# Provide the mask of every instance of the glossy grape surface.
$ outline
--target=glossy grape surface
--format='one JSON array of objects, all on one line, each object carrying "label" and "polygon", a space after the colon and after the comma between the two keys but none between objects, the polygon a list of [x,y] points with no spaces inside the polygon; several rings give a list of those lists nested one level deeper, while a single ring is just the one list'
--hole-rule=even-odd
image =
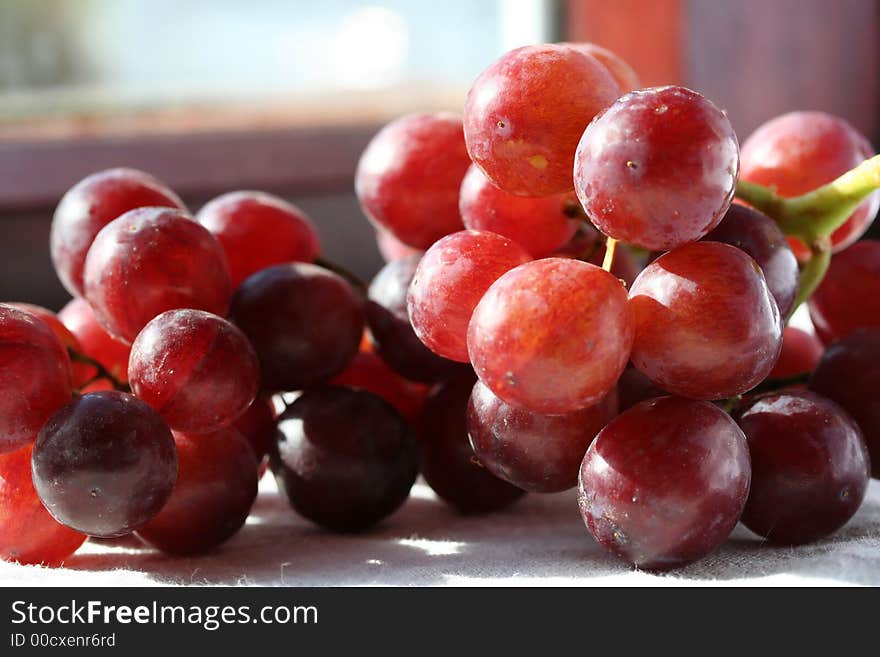
[{"label": "glossy grape surface", "polygon": [[369,328],[369,340],[376,353],[392,368],[405,377],[414,381],[431,382],[440,381],[449,377],[466,366],[439,356],[426,347],[417,336],[410,322],[406,301],[409,288],[418,266],[421,256],[414,255],[389,263],[380,270],[370,283],[365,311],[366,318]]},{"label": "glossy grape surface", "polygon": [[249,191],[238,191],[224,194],[207,203],[196,215],[196,220],[208,229],[220,241],[227,259],[233,289],[251,274],[273,265],[292,261],[313,262],[320,252],[319,238],[313,223],[305,213],[294,205],[280,198],[263,192]]},{"label": "glossy grape surface", "polygon": [[327,381],[342,372],[358,351],[364,324],[362,303],[348,283],[339,276],[321,267],[304,263],[293,263],[273,266],[249,277],[238,289],[232,300],[230,318],[245,334],[255,349],[259,360],[263,389],[270,392],[299,390]]},{"label": "glossy grape surface", "polygon": [[839,404],[855,420],[862,432],[870,454],[873,478],[880,478],[880,405],[876,394],[880,388],[880,329],[863,329],[855,332],[848,337],[829,346],[825,351],[809,382],[809,388]]},{"label": "glossy grape surface", "polygon": [[545,196],[572,191],[572,167],[578,141],[591,120],[619,96],[620,89],[607,68],[595,59],[563,45],[539,45],[519,48],[505,54],[481,73],[467,95],[464,112],[464,132],[470,157],[495,185],[510,193],[525,196]]},{"label": "glossy grape surface", "polygon": [[84,395],[70,402],[50,418],[40,432],[33,450],[32,473],[35,488],[50,514],[67,527],[97,537],[121,536],[139,528],[157,514],[169,498],[177,476],[177,456],[171,432],[158,414],[145,403],[128,394],[112,391],[102,391]]},{"label": "glossy grape surface", "polygon": [[815,369],[824,351],[824,346],[814,335],[792,326],[788,326],[784,329],[782,347],[778,361],[769,375],[769,379],[781,379],[811,372]]},{"label": "glossy grape surface", "polygon": [[601,431],[587,452],[580,470],[578,504],[588,530],[605,549],[638,568],[653,570],[666,570],[687,565],[712,552],[726,539],[736,524],[746,503],[751,473],[748,449],[743,433],[728,415],[710,403],[673,397],[665,397],[638,404],[616,418]]},{"label": "glossy grape surface", "polygon": [[0,455],[0,559],[25,564],[38,564],[57,566],[74,553],[85,540],[86,536],[61,525],[46,511],[34,488],[31,477],[31,462],[32,446],[27,446],[14,451]]},{"label": "glossy grape surface", "polygon": [[847,337],[860,328],[880,328],[880,240],[865,240],[854,245],[834,256],[823,280],[808,302],[811,319],[819,338],[826,344]]},{"label": "glossy grape surface", "polygon": [[29,313],[5,304],[0,304],[0,454],[17,450],[33,442],[47,418],[70,400],[72,371],[69,357],[65,348],[47,324]]},{"label": "glossy grape surface", "polygon": [[[112,337],[99,323],[87,301],[81,298],[75,298],[66,304],[58,314],[59,318],[77,339],[84,354],[97,361],[107,369],[118,381],[127,382],[128,378],[128,364],[130,352],[130,346]],[[95,368],[91,366],[86,366],[89,379],[96,374]]]},{"label": "glossy grape surface", "polygon": [[470,320],[476,306],[486,291],[503,273],[532,259],[524,249],[509,239],[491,232],[467,230],[455,233],[440,240],[429,249],[420,261],[409,288],[407,306],[411,324],[418,338],[434,353],[451,360],[462,362],[468,362],[467,332]]},{"label": "glossy grape surface", "polygon": [[[84,353],[81,344],[77,338],[62,322],[58,315],[43,307],[32,304],[15,302],[7,305],[29,313],[47,325],[66,349],[80,354]],[[72,385],[74,389],[78,388],[85,382],[92,378],[95,369],[88,364],[71,361]]]},{"label": "glossy grape surface", "polygon": [[849,520],[859,507],[865,495],[870,475],[869,454],[858,426],[837,404],[815,393],[798,390],[787,390],[761,397],[740,416],[738,422],[747,438],[752,468],[751,488],[742,519],[744,525],[762,537],[776,543],[799,544],[812,542],[833,533]]},{"label": "glossy grape surface", "polygon": [[618,279],[598,267],[577,260],[549,258],[526,263],[510,271],[493,284],[477,306],[469,327],[468,344],[470,357],[477,375],[495,394],[507,403],[544,414],[569,413],[596,403],[611,391],[627,363],[633,338],[633,324],[625,290]]},{"label": "glossy grape surface", "polygon": [[461,117],[448,113],[406,115],[385,126],[372,140],[360,158],[355,177],[355,189],[365,214],[379,228],[385,229],[406,245],[424,250],[443,236],[462,229],[462,224],[458,209],[458,195],[461,182],[470,163],[464,141]]},{"label": "glossy grape surface", "polygon": [[603,64],[618,84],[621,95],[642,87],[638,76],[631,66],[618,55],[612,51],[592,43],[585,42],[581,43],[570,42],[564,44],[578,51],[593,57]]},{"label": "glossy grape surface", "polygon": [[149,174],[131,168],[113,168],[93,174],[74,185],[62,198],[54,213],[50,236],[50,251],[55,268],[64,287],[74,296],[84,295],[84,269],[87,253],[98,232],[109,223],[123,214],[136,208],[152,206],[186,209],[179,197],[165,185]]},{"label": "glossy grape surface", "polygon": [[550,493],[569,489],[577,484],[579,467],[588,447],[596,435],[617,413],[615,392],[595,405],[564,415],[542,415],[509,405],[494,395],[490,389],[478,381],[473,388],[467,408],[467,426],[470,443],[478,460],[489,472],[529,492]]},{"label": "glossy grape surface", "polygon": [[298,514],[330,530],[348,532],[365,530],[392,513],[407,499],[418,471],[418,450],[415,436],[403,417],[386,402],[371,393],[343,387],[329,386],[306,391],[279,418],[279,439],[270,463],[280,489]]},{"label": "glossy grape surface", "polygon": [[561,194],[536,198],[519,196],[506,192],[492,184],[476,165],[472,165],[465,176],[461,188],[459,206],[465,227],[469,229],[494,232],[512,240],[522,247],[535,259],[547,256],[572,238],[578,223],[566,214],[566,206],[577,202],[572,194]]},{"label": "glossy grape surface", "polygon": [[585,130],[578,146],[574,169],[575,192],[590,219],[605,235],[650,250],[668,250],[703,237],[721,221],[733,198],[739,164],[737,138],[726,115],[702,95],[682,87],[668,86],[632,92],[619,99]]},{"label": "glossy grape surface", "polygon": [[155,517],[137,531],[138,536],[151,545],[167,553],[185,555],[207,552],[231,537],[243,526],[257,495],[258,477],[258,464],[245,438],[234,428],[227,427],[216,432],[198,435],[175,433],[174,438],[179,464],[179,473],[169,500]]},{"label": "glossy grape surface", "polygon": [[227,312],[231,292],[229,272],[221,245],[209,231],[179,210],[156,208],[141,208],[129,212],[105,227],[96,237],[86,259],[85,272],[85,296],[102,326],[114,337],[130,343],[150,320],[166,310],[185,308],[204,310],[222,316]]},{"label": "glossy grape surface", "polygon": [[230,322],[204,311],[182,309],[167,311],[151,320],[138,335],[132,346],[128,370],[132,392],[156,410],[174,431],[208,433],[228,425],[244,413],[256,396],[260,387],[257,356],[244,334]]},{"label": "glossy grape surface", "polygon": [[630,291],[630,305],[635,317],[635,338],[632,351],[632,363],[654,383],[673,393],[696,399],[720,399],[744,393],[765,379],[776,363],[781,348],[782,324],[777,306],[755,261],[735,247],[715,242],[698,242],[683,246],[658,258],[639,275]]},{"label": "glossy grape surface", "polygon": [[[772,187],[783,197],[798,196],[833,180],[875,154],[867,139],[843,119],[826,113],[801,111],[786,114],[772,119],[761,126],[744,142],[741,155],[741,176],[744,180]],[[868,229],[880,206],[880,192],[875,192],[868,197],[832,235],[832,244],[836,253],[854,242]],[[800,240],[789,238],[798,258],[806,257],[810,251]]]},{"label": "glossy grape surface", "polygon": [[466,415],[468,403],[476,377],[472,374],[460,375],[435,387],[426,399],[418,425],[420,456],[420,471],[426,482],[443,501],[461,514],[477,514],[490,513],[507,507],[524,495],[525,491],[497,477],[479,463],[469,443]]},{"label": "glossy grape surface", "polygon": [[375,353],[360,350],[345,370],[330,382],[334,385],[343,385],[372,392],[393,406],[406,419],[414,426],[427,393],[427,386],[408,380],[393,370]]},{"label": "glossy grape surface", "polygon": [[732,204],[719,225],[705,236],[704,240],[729,244],[742,250],[754,259],[762,271],[769,289],[783,318],[787,317],[792,310],[797,293],[799,272],[797,261],[784,234],[775,222],[765,215],[752,209],[739,204]]}]

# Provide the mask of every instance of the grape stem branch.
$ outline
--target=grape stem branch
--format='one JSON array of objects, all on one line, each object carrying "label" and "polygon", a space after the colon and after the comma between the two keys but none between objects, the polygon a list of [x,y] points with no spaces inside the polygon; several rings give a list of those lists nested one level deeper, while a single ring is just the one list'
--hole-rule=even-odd
[{"label": "grape stem branch", "polygon": [[787,235],[801,239],[815,252],[828,245],[822,243],[838,228],[842,225],[865,198],[880,187],[880,154],[865,161],[833,181],[800,196],[785,198],[780,196],[771,188],[741,180],[737,183],[736,196],[773,218]]},{"label": "grape stem branch", "polygon": [[831,234],[843,225],[865,198],[880,187],[880,154],[871,158],[834,180],[803,195],[787,198],[781,196],[772,188],[741,180],[737,182],[736,196],[775,220],[785,234],[802,240],[811,250],[811,258],[801,266],[797,297],[791,313],[811,296],[821,282],[830,264],[831,252]]},{"label": "grape stem branch", "polygon": [[617,247],[618,240],[608,237],[606,241],[604,258],[603,259],[602,268],[606,271],[610,272],[613,265],[615,255]]},{"label": "grape stem branch", "polygon": [[98,361],[73,349],[68,348],[69,355],[72,362],[84,364],[94,367],[97,373],[79,387],[79,391],[100,380],[107,380],[117,390],[126,392],[130,391],[130,387],[118,379]]}]

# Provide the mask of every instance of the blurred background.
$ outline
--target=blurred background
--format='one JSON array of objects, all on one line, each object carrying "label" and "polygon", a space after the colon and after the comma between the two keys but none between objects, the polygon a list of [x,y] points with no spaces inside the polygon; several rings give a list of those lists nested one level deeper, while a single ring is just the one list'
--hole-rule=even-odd
[{"label": "blurred background", "polygon": [[353,195],[353,173],[358,156],[378,126],[405,112],[461,108],[467,88],[481,70],[506,50],[526,44],[562,40],[589,40],[616,51],[636,69],[645,85],[679,83],[699,90],[727,110],[742,141],[762,121],[792,109],[821,109],[846,118],[876,143],[880,133],[878,73],[880,6],[876,0],[450,0],[439,3],[412,1],[295,0],[1,0],[0,5],[0,300],[25,300],[58,309],[68,298],[50,267],[48,233],[53,209],[66,189],[89,173],[113,166],[132,166],[153,173],[178,191],[193,211],[216,194],[234,189],[264,189],[291,199],[313,217],[321,233],[325,254],[367,278],[382,264],[369,227]]}]

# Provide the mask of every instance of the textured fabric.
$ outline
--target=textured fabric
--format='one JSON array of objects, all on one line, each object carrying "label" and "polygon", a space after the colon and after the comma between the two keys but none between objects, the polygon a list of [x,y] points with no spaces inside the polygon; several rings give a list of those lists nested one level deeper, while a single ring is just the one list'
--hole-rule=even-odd
[{"label": "textured fabric", "polygon": [[362,535],[335,535],[315,527],[296,516],[277,493],[270,474],[264,478],[254,512],[241,532],[213,553],[195,558],[172,558],[146,548],[89,542],[59,570],[0,563],[0,585],[65,585],[86,586],[175,584],[310,585],[611,585],[634,586],[677,585],[880,585],[880,482],[872,481],[865,504],[847,526],[830,538],[809,546],[789,548],[767,547],[741,526],[719,551],[700,562],[670,575],[660,576],[633,571],[603,552],[591,539],[580,520],[573,491],[551,496],[528,495],[506,511],[488,516],[466,517],[456,516],[423,485],[417,485],[413,496],[402,508],[373,531]]}]

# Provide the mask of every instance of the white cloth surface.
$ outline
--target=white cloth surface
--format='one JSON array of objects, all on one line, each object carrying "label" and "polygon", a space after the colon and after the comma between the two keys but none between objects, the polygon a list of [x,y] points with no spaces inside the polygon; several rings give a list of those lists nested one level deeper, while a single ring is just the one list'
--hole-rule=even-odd
[{"label": "white cloth surface", "polygon": [[637,586],[714,585],[880,585],[880,481],[872,481],[865,502],[854,518],[834,536],[809,546],[785,548],[767,546],[741,525],[717,552],[694,565],[664,576],[635,571],[608,555],[587,534],[576,506],[574,490],[555,495],[528,495],[505,511],[485,516],[461,517],[450,510],[423,484],[417,484],[408,503],[372,531],[361,535],[337,535],[320,529],[295,515],[278,493],[271,474],[262,480],[260,494],[247,524],[235,537],[210,554],[189,558],[172,558],[142,546],[88,541],[62,568],[52,569],[0,562],[0,586],[135,586],[173,584],[196,585],[498,585],[529,586],[592,585]]}]

